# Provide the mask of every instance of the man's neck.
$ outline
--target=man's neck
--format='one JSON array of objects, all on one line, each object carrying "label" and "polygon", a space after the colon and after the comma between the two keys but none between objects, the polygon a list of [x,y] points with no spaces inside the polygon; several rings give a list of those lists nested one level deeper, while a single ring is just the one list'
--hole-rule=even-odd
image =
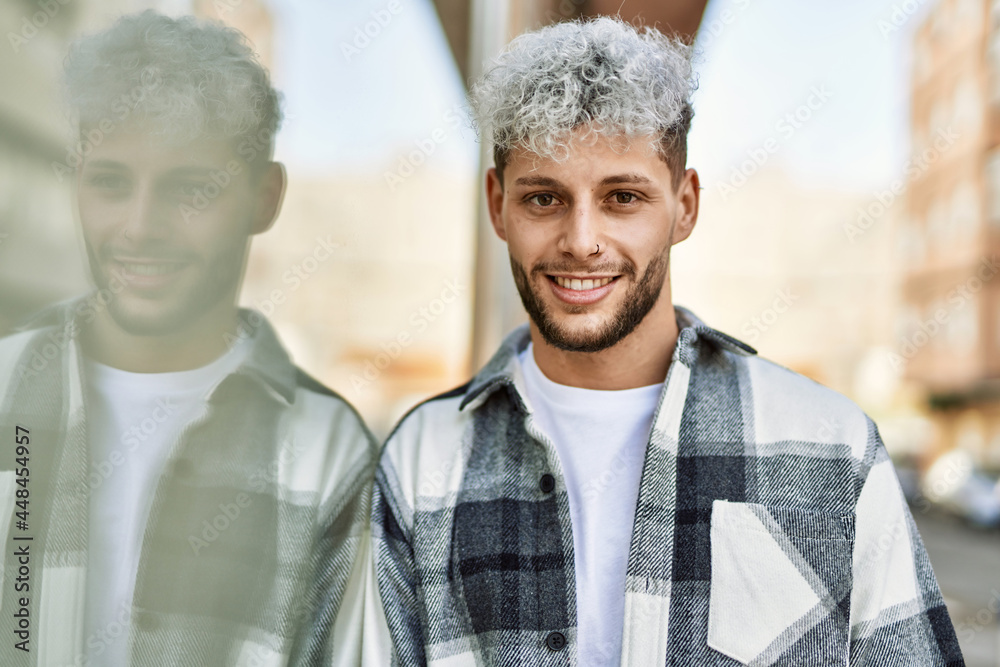
[{"label": "man's neck", "polygon": [[595,390],[617,390],[630,389],[664,382],[669,368],[679,331],[671,299],[665,298],[660,301],[631,333],[614,346],[598,352],[569,352],[552,346],[543,339],[534,323],[530,324],[536,364],[546,377],[559,384]]},{"label": "man's neck", "polygon": [[84,354],[94,361],[117,369],[138,373],[161,373],[191,370],[204,366],[219,358],[227,349],[225,333],[236,334],[238,309],[234,307],[225,310],[211,311],[182,329],[165,334],[144,336],[131,334],[120,328],[105,310],[82,331],[81,342]]}]

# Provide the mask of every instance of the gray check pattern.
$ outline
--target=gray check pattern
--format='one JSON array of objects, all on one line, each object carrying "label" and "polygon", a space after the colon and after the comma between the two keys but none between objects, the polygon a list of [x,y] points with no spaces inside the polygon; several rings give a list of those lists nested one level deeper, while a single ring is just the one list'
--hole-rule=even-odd
[{"label": "gray check pattern", "polygon": [[[952,625],[921,541],[874,423],[849,399],[758,356],[751,347],[709,327],[684,308],[677,308],[679,336],[646,449],[627,569],[622,666],[841,665],[964,665]],[[576,603],[572,527],[564,478],[555,448],[533,422],[516,356],[530,341],[527,326],[511,334],[491,361],[470,383],[415,407],[390,435],[380,460],[373,497],[373,550],[383,626],[369,629],[365,638],[398,665],[553,665],[576,665]],[[555,489],[547,494],[538,484],[543,473],[555,476]],[[564,648],[551,648],[553,632],[566,639]]]},{"label": "gray check pattern", "polygon": [[[295,367],[262,316],[245,362],[211,391],[204,415],[187,426],[170,454],[164,475],[159,479],[143,540],[133,605],[123,615],[131,665],[359,665],[362,624],[356,599],[363,597],[363,565],[370,561],[369,524],[372,476],[378,450],[363,422],[349,404]],[[0,605],[9,622],[20,594],[29,597],[32,631],[29,653],[15,649],[8,621],[0,647],[0,665],[83,665],[98,638],[83,636],[88,552],[89,460],[77,307],[71,303],[42,314],[28,329],[0,340],[0,437],[5,455],[0,459],[0,532],[6,555],[0,561]],[[16,593],[15,527],[13,438],[17,424],[31,430],[30,491],[31,587],[28,593]],[[222,527],[203,546],[193,546],[192,537],[204,538],[206,521]]]}]

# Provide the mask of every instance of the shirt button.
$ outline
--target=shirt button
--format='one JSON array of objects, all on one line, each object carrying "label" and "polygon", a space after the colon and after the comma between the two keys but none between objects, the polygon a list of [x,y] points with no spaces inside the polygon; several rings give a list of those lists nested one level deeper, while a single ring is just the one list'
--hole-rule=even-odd
[{"label": "shirt button", "polygon": [[539,483],[539,487],[542,492],[547,494],[552,492],[555,487],[555,481],[554,477],[550,474],[546,473],[541,476]]},{"label": "shirt button", "polygon": [[561,651],[566,645],[566,638],[561,632],[555,631],[548,634],[546,638],[546,644],[548,648],[554,651]]}]

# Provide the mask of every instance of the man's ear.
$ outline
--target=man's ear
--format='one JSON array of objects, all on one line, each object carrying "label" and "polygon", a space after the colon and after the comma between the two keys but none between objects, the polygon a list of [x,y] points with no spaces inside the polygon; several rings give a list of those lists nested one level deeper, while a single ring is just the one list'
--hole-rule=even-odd
[{"label": "man's ear", "polygon": [[256,203],[253,222],[252,234],[260,234],[271,228],[279,215],[283,201],[287,183],[287,175],[284,165],[279,162],[270,162],[265,168],[264,173],[260,175],[256,190]]},{"label": "man's ear", "polygon": [[496,169],[491,167],[486,173],[486,195],[489,215],[495,232],[500,239],[506,242],[506,232],[503,223],[502,217],[503,199],[504,195],[503,191],[503,187]]},{"label": "man's ear", "polygon": [[676,221],[671,240],[672,245],[685,240],[691,233],[697,221],[700,202],[700,181],[697,171],[693,169],[687,169],[677,192],[677,204],[678,208]]}]

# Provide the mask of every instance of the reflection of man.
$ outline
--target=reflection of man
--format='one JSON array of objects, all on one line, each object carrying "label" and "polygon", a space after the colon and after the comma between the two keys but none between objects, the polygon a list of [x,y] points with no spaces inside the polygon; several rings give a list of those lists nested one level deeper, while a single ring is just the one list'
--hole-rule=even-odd
[{"label": "reflection of man", "polygon": [[670,300],[669,249],[689,236],[698,217],[699,175],[685,166],[692,83],[687,46],[606,18],[553,26],[518,38],[477,85],[472,98],[484,136],[492,140],[496,167],[487,173],[487,199],[495,232],[508,244],[514,278],[531,323],[513,333],[471,383],[424,403],[407,416],[389,439],[378,470],[373,505],[376,570],[392,643],[400,664],[585,665],[944,665],[961,663],[951,622],[876,428],[861,410],[841,396],[755,355],[753,348],[709,327]]},{"label": "reflection of man", "polygon": [[[5,617],[24,606],[30,622],[27,644],[2,643],[2,665],[263,665],[355,661],[360,623],[356,598],[344,594],[363,559],[373,448],[364,424],[346,402],[295,368],[262,315],[235,307],[251,236],[268,230],[278,214],[285,185],[284,168],[270,159],[280,118],[279,97],[238,31],[148,12],[123,18],[113,28],[77,43],[66,64],[69,93],[88,147],[76,176],[83,239],[97,290],[91,295],[41,315],[31,329],[0,341],[0,367],[8,381],[3,399],[3,433],[29,431],[28,459],[15,470],[13,454],[0,463],[0,504],[5,550],[2,589]],[[15,546],[30,545],[30,588],[18,588]],[[13,505],[16,488],[30,491],[26,509]],[[24,509],[27,527],[12,527],[13,515]]]}]

